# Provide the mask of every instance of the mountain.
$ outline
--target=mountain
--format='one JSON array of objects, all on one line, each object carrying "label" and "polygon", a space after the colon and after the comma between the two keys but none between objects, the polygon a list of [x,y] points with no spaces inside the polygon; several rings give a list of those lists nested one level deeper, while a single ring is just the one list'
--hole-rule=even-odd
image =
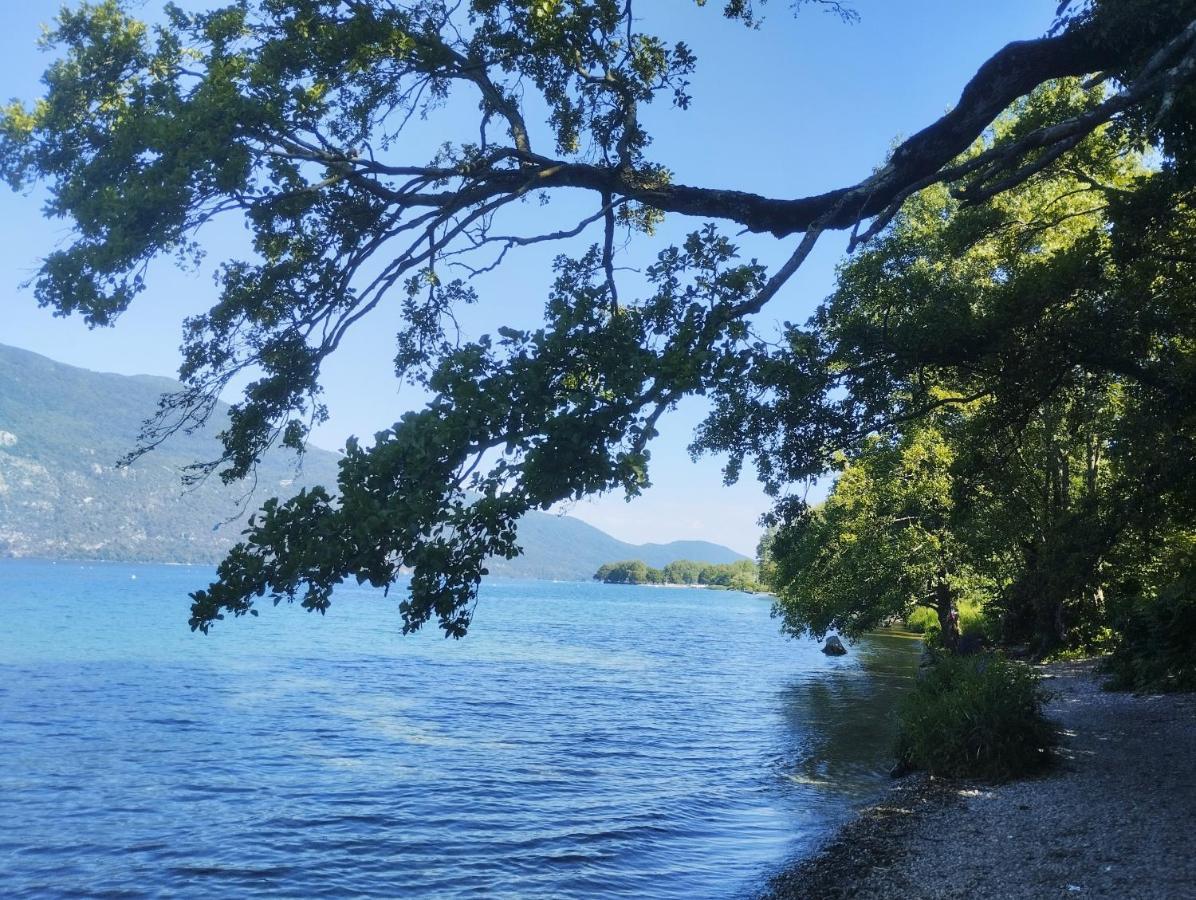
[{"label": "mountain", "polygon": [[635,545],[618,540],[597,528],[572,517],[531,512],[519,522],[519,539],[524,548],[523,555],[511,561],[496,559],[489,563],[490,573],[501,576],[569,580],[589,580],[605,562],[639,559],[651,566],[661,568],[670,562],[685,559],[711,563],[735,562],[746,557],[722,545],[701,541],[677,541],[672,543]]},{"label": "mountain", "polygon": [[[245,518],[268,496],[288,496],[304,486],[334,483],[338,455],[312,447],[301,460],[281,450],[268,453],[259,466],[255,491],[248,485],[222,485],[216,477],[190,490],[179,481],[184,466],[219,455],[218,425],[191,435],[178,435],[129,467],[117,468],[114,463],[135,445],[141,422],[154,411],[160,394],[178,389],[178,383],[161,377],[105,374],[65,365],[34,353],[0,344],[0,557],[88,558],[156,562],[208,563],[217,561],[239,536]],[[678,559],[728,563],[744,557],[723,546],[695,540],[632,546],[572,517],[532,512],[519,523],[524,555],[512,561],[492,560],[491,573],[502,576],[575,580],[589,579],[602,563],[638,558],[657,568]],[[227,414],[222,405],[214,421]]]},{"label": "mountain", "polygon": [[193,435],[180,435],[126,469],[114,463],[135,446],[142,421],[155,410],[158,396],[180,386],[167,378],[103,374],[61,364],[30,352],[0,345],[0,555],[108,559],[195,563],[216,561],[240,534],[242,522],[263,498],[276,493],[289,495],[304,485],[329,481],[335,477],[336,456],[313,449],[298,471],[294,455],[268,454],[257,473],[257,489],[247,501],[248,485],[222,485],[216,477],[190,490],[181,485],[182,470],[187,464],[216,458],[220,452],[215,427]]}]

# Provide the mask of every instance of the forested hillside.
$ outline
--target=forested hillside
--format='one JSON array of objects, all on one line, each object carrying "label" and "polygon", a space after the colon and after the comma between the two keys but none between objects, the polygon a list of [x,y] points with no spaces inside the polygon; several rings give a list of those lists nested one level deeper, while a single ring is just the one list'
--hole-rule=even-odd
[{"label": "forested hillside", "polygon": [[[272,495],[289,496],[305,485],[335,483],[337,454],[311,447],[302,460],[285,451],[268,452],[258,470],[255,491],[250,483],[225,486],[215,477],[191,489],[185,488],[180,478],[186,465],[218,457],[221,451],[214,426],[192,435],[179,435],[125,469],[115,463],[135,445],[141,422],[153,411],[160,394],[180,387],[172,379],[97,373],[59,363],[22,349],[0,345],[0,557],[86,558],[191,563],[216,562],[236,540],[249,513]],[[493,573],[514,577],[587,580],[598,566],[613,558],[635,556],[659,567],[682,557],[723,564],[743,558],[727,548],[701,541],[632,546],[574,518],[531,512],[519,526],[526,553],[514,560],[492,560]]]},{"label": "forested hillside", "polygon": [[313,448],[299,464],[294,454],[270,453],[263,460],[252,497],[250,484],[226,486],[214,477],[188,490],[180,480],[184,466],[219,454],[215,428],[180,436],[125,469],[115,463],[135,446],[140,424],[154,409],[159,395],[179,387],[169,379],[96,373],[58,363],[31,352],[0,345],[0,556],[91,558],[195,563],[215,561],[234,541],[250,511],[272,493],[294,494],[300,485],[325,482],[335,477],[335,455]]}]

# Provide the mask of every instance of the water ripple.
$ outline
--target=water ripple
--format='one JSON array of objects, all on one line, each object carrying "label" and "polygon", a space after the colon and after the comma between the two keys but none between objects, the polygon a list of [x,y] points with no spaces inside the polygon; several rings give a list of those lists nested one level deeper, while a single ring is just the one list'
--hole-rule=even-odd
[{"label": "water ripple", "polygon": [[872,641],[837,661],[778,635],[766,601],[741,595],[501,581],[488,585],[469,639],[448,643],[431,634],[402,638],[394,601],[360,589],[344,589],[327,619],[284,608],[220,628],[205,640],[186,631],[186,593],[210,574],[193,568],[0,563],[0,896],[267,896],[492,897],[716,897],[742,894],[780,861],[811,846],[827,828],[880,788],[891,736],[890,709],[909,679],[915,648],[901,641]]}]

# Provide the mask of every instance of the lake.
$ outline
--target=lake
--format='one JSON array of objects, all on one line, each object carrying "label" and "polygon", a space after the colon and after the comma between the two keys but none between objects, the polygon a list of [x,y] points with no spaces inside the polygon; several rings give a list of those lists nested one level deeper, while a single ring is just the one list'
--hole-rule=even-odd
[{"label": "lake", "polygon": [[895,637],[872,637],[841,658],[826,658],[814,643],[782,638],[767,599],[726,592],[572,583],[489,581],[484,587],[469,637],[448,642],[433,629],[402,637],[397,605],[402,594],[346,586],[323,619],[295,607],[263,607],[260,617],[220,622],[207,637],[189,632],[187,591],[207,585],[212,571],[204,568],[0,560],[0,896],[90,895],[476,897],[732,897],[751,892],[775,866],[804,852],[885,786],[893,733],[892,707],[916,669],[918,643]]}]

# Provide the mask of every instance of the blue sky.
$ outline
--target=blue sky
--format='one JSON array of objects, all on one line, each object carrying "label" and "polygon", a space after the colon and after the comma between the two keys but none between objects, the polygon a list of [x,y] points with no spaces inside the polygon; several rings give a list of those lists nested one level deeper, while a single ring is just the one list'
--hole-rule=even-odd
[{"label": "blue sky", "polygon": [[[655,109],[648,120],[655,140],[649,155],[672,168],[678,182],[754,191],[778,197],[801,196],[856,182],[881,162],[894,141],[921,128],[950,107],[979,64],[1007,41],[1040,36],[1049,26],[1057,0],[1005,0],[987,5],[952,0],[857,0],[860,22],[849,25],[812,9],[791,17],[786,1],[772,0],[764,28],[753,32],[723,21],[712,3],[700,10],[689,0],[655,0],[639,5],[649,30],[690,43],[700,59],[689,112]],[[0,189],[0,341],[103,372],[175,374],[181,320],[210,306],[215,292],[208,273],[178,273],[166,262],[151,270],[148,290],[112,329],[88,330],[80,321],[53,317],[19,286],[36,271],[39,258],[70,235],[66,223],[45,221],[38,192],[23,196]],[[574,504],[568,511],[623,539],[635,542],[701,538],[751,553],[758,536],[757,519],[769,503],[749,476],[733,487],[722,486],[719,459],[691,462],[686,449],[704,407],[693,399],[664,421],[653,450],[652,489],[631,504],[614,495]],[[331,418],[315,435],[315,444],[335,449],[350,435],[369,436],[421,401],[420,394],[398,387],[391,369],[397,315],[382,308],[360,326],[326,367],[324,381]],[[503,325],[528,326],[538,322],[551,274],[547,262],[560,248],[526,251],[481,284],[482,303],[462,319],[467,338]],[[35,46],[41,28],[61,5],[55,0],[5,2],[0,40],[0,96],[33,100],[47,59]],[[830,289],[846,238],[832,234],[763,314],[757,326],[767,331],[781,321],[803,321]],[[237,253],[244,240],[240,226],[229,220],[203,235],[212,261]],[[777,264],[792,251],[791,243],[744,237],[743,254]],[[674,217],[665,225],[660,240],[674,240],[702,223]],[[433,119],[427,139],[452,125],[451,110],[442,124]],[[151,18],[162,4],[151,2],[135,6]],[[658,244],[636,248],[641,257],[660,248]]]}]

